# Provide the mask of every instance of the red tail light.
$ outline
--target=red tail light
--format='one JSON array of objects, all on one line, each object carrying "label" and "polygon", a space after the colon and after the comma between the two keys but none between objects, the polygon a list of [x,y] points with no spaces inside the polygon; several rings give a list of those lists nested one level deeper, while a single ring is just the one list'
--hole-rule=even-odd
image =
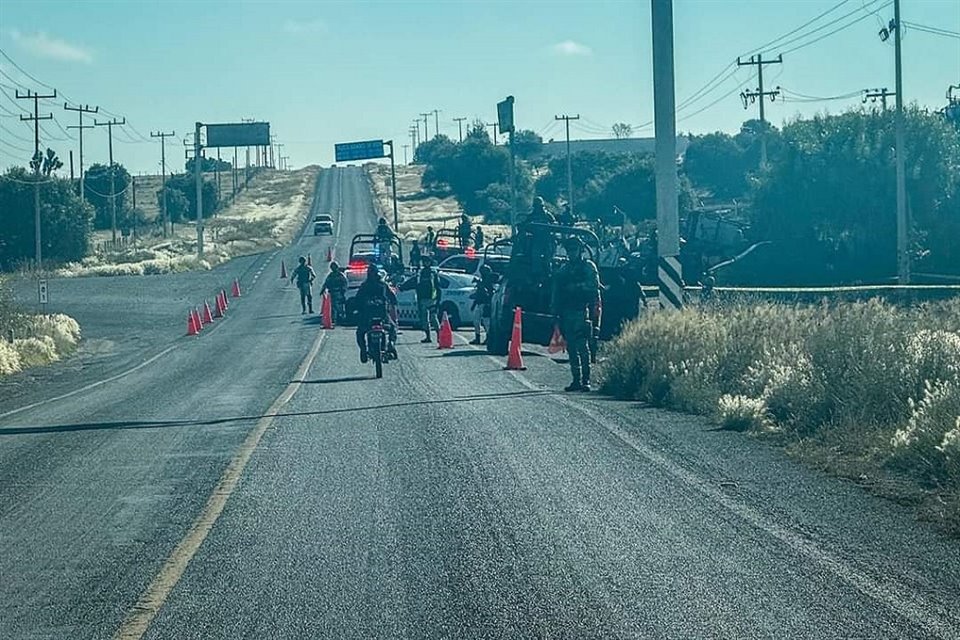
[{"label": "red tail light", "polygon": [[367,266],[367,262],[360,260],[354,260],[349,263],[348,268],[350,270],[356,271],[365,270]]},{"label": "red tail light", "polygon": [[436,241],[437,246],[440,247],[444,248],[448,246],[448,242],[445,238],[441,238]]},{"label": "red tail light", "polygon": [[476,254],[475,248],[469,247],[465,249],[465,255],[469,258],[474,258]]}]

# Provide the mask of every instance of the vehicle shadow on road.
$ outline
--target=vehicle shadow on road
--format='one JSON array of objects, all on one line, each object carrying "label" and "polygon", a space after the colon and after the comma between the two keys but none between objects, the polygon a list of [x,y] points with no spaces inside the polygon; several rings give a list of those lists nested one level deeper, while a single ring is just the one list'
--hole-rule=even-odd
[{"label": "vehicle shadow on road", "polygon": [[350,382],[369,381],[367,380],[375,379],[375,376],[348,376],[344,377],[310,380],[293,380],[290,382],[295,382],[303,384],[328,384]]}]

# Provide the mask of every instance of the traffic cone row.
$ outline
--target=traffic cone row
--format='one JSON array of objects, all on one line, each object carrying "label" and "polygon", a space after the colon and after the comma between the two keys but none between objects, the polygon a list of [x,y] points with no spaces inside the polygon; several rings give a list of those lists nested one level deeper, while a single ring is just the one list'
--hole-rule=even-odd
[{"label": "traffic cone row", "polygon": [[[226,310],[229,306],[226,290],[222,289],[215,295],[215,304],[212,310],[208,302],[205,300],[202,306],[190,309],[188,313],[187,332],[187,336],[192,336],[199,335],[205,325],[211,324],[217,319],[225,317]],[[239,281],[235,279],[233,285],[233,293],[234,297],[240,297]]]}]

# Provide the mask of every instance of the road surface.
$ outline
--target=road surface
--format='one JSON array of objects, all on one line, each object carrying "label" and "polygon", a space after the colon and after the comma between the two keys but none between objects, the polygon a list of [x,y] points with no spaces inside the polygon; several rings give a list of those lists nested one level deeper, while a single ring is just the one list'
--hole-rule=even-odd
[{"label": "road surface", "polygon": [[[320,330],[315,317],[300,316],[296,289],[278,279],[280,266],[309,251],[322,277],[329,245],[344,259],[352,233],[370,230],[375,216],[362,170],[349,167],[321,172],[314,209],[334,211],[339,235],[331,239],[306,235],[281,252],[237,260],[210,273],[52,282],[51,300],[85,324],[87,340],[78,358],[0,386],[0,638],[960,638],[960,551],[900,507],[866,495],[856,487],[798,466],[764,444],[693,418],[592,396],[556,393],[567,381],[566,367],[538,354],[526,355],[527,372],[510,372],[459,336],[454,351],[437,351],[409,330],[400,337],[400,357],[377,382],[370,365],[360,365],[351,329]],[[185,309],[238,276],[245,290],[221,322],[198,338],[185,338]]]}]

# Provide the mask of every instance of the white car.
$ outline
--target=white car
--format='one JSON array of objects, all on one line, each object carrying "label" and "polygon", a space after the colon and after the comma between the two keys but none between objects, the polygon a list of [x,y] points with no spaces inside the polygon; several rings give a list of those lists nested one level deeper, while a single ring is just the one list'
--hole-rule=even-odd
[{"label": "white car", "polygon": [[314,235],[318,235],[322,234],[333,235],[333,219],[331,215],[327,214],[317,214],[314,219]]},{"label": "white car", "polygon": [[[475,292],[475,280],[472,275],[457,273],[442,272],[438,274],[441,290],[440,317],[445,311],[454,330],[459,326],[470,325],[473,321],[472,301],[470,297]],[[409,290],[402,290],[397,292],[398,304],[398,316],[399,324],[403,326],[419,326],[419,312],[414,284],[419,275],[414,274],[403,280],[399,288],[414,287]]]},{"label": "white car", "polygon": [[488,264],[496,274],[501,275],[504,273],[509,264],[510,259],[509,255],[493,254],[488,255],[481,252],[477,252],[471,255],[465,254],[459,254],[450,256],[440,262],[437,268],[441,271],[454,272],[460,272],[473,275],[477,273],[482,265]]}]

